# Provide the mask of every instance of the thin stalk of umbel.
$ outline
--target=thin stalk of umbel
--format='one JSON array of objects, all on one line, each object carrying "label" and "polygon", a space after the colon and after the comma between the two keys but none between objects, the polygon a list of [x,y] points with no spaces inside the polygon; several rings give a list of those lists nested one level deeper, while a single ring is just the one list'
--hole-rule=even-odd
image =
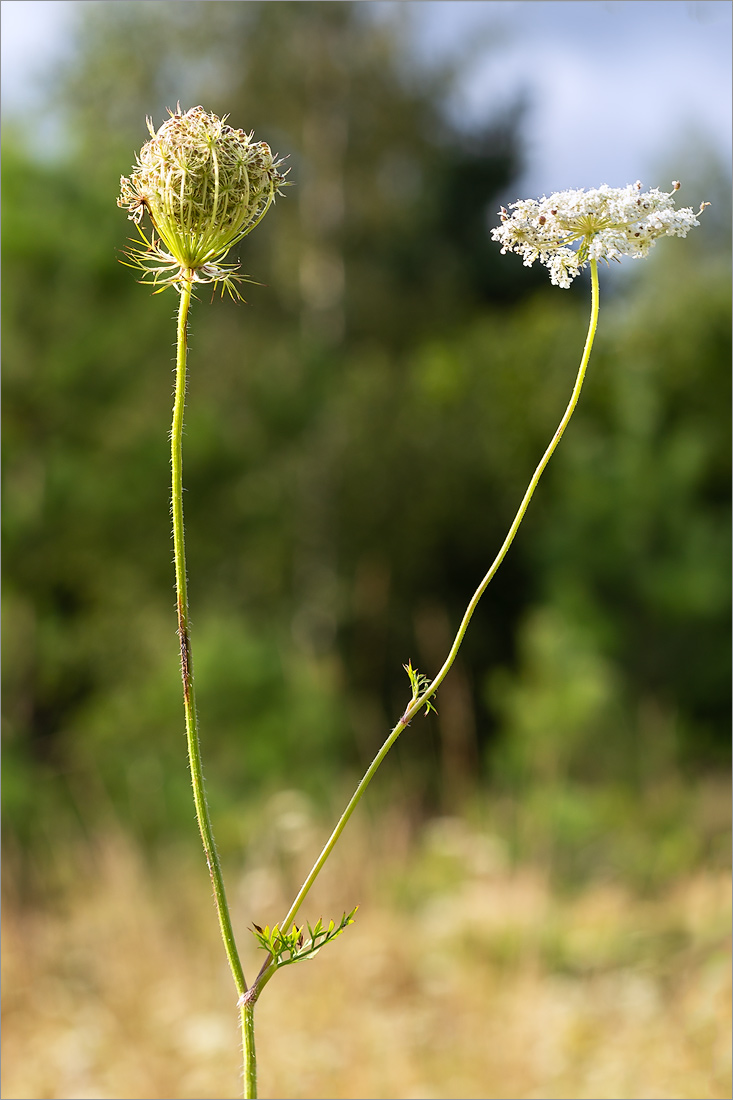
[{"label": "thin stalk of umbel", "polygon": [[[288,928],[295,917],[349,819],[387,753],[407,725],[435,693],[455,660],[469,623],[481,597],[500,566],[516,535],[542,474],[559,443],[578,403],[596,333],[599,311],[599,290],[597,261],[591,258],[591,315],[582,357],[569,403],[551,441],[537,466],[507,535],[492,564],[471,598],[449,653],[441,669],[422,694],[412,701],[370,765],[338,823],[301,888],[280,927]],[[263,968],[249,995],[256,996],[275,971],[271,964]]]}]

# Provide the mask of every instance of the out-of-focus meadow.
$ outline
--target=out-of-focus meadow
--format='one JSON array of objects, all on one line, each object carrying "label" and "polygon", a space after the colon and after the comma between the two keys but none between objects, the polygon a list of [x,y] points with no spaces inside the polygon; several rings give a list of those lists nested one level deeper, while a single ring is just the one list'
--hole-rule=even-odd
[{"label": "out-of-focus meadow", "polygon": [[[168,494],[174,295],[151,296],[117,260],[131,228],[115,205],[119,179],[145,138],[144,116],[201,103],[290,157],[292,186],[242,248],[247,305],[202,296],[192,309],[184,473],[194,656],[208,794],[248,977],[259,967],[248,925],[280,920],[348,796],[408,700],[407,659],[429,675],[440,667],[466,603],[503,539],[527,483],[564,410],[586,334],[588,284],[563,292],[490,242],[487,229],[522,171],[521,98],[469,134],[443,112],[453,73],[408,62],[409,9],[346,3],[127,3],[81,5],[73,53],[49,79],[48,96],[67,123],[67,152],[44,162],[30,153],[22,126],[3,127],[3,1097],[234,1097],[241,1067],[233,995],[198,842],[186,766],[175,629]],[[600,329],[581,405],[429,716],[416,719],[394,749],[305,908],[310,921],[359,907],[356,924],[313,961],[275,976],[257,1008],[261,1095],[287,1097],[730,1097],[730,178],[712,157],[682,193],[684,204],[714,203],[688,241],[666,240],[624,280],[603,280]]]},{"label": "out-of-focus meadow", "polygon": [[[260,1095],[287,1098],[630,1098],[724,1098],[730,1093],[730,877],[726,868],[701,865],[652,892],[640,892],[621,877],[591,880],[574,892],[558,891],[545,863],[513,864],[503,838],[474,817],[440,817],[411,837],[403,813],[394,809],[372,823],[358,822],[328,868],[315,905],[340,915],[345,899],[362,901],[356,924],[311,963],[285,969],[263,993],[257,1015]],[[159,859],[155,880],[126,835],[107,831],[83,853],[69,854],[66,884],[41,908],[8,894],[3,925],[4,1047],[2,1095],[9,1098],[235,1097],[241,1069],[231,983],[197,860]],[[285,912],[297,868],[307,871],[306,847],[319,839],[308,805],[296,792],[281,792],[265,808],[270,833],[251,846],[246,861],[229,867],[235,922],[246,949],[251,912]],[[711,801],[725,817],[727,790],[710,788],[698,793],[709,815]],[[244,956],[248,974],[259,968],[253,948]]]}]

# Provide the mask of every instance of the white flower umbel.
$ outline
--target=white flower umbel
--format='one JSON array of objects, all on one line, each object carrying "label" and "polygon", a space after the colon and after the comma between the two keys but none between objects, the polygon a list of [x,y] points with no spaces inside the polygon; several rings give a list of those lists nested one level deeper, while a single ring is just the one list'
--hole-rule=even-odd
[{"label": "white flower umbel", "polygon": [[501,224],[492,230],[492,238],[502,245],[501,253],[516,252],[523,256],[525,266],[531,266],[537,259],[549,269],[552,284],[568,289],[572,281],[590,260],[619,261],[623,255],[639,258],[645,256],[658,238],[665,236],[685,237],[691,228],[699,225],[697,217],[708,203],[703,203],[696,215],[692,208],[675,209],[673,195],[681,185],[675,181],[669,194],[656,188],[642,193],[641,182],[623,188],[612,188],[604,185],[597,189],[561,191],[539,200],[527,199],[510,204],[511,215],[504,207],[500,209]]}]

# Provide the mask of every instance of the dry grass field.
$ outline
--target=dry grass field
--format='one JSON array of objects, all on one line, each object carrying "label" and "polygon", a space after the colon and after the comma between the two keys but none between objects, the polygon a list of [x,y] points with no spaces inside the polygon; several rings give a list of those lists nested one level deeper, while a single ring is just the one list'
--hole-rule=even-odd
[{"label": "dry grass field", "polygon": [[[439,819],[415,840],[397,816],[377,826],[365,817],[356,822],[321,885],[308,917],[336,915],[359,901],[357,923],[314,961],[284,970],[268,987],[257,1010],[260,1096],[284,1098],[654,1098],[730,1097],[731,1042],[730,874],[704,867],[645,895],[615,881],[591,882],[571,893],[556,890],[537,866],[510,866],[499,839],[456,818]],[[159,856],[155,871],[123,834],[112,828],[85,848],[70,846],[45,902],[23,896],[13,872],[13,856],[6,859],[2,938],[3,1018],[2,1094],[3,1098],[223,1098],[241,1095],[237,1014],[202,865],[190,855]],[[256,950],[245,926],[282,912],[303,844],[312,845],[313,825],[298,819],[297,806],[287,809],[294,841],[281,847],[278,875],[256,858],[227,874],[248,976],[256,969]]]}]

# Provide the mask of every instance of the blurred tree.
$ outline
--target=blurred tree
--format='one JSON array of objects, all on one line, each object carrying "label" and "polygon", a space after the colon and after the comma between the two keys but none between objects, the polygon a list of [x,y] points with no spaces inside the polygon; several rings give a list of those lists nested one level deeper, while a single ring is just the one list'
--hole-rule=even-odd
[{"label": "blurred tree", "polygon": [[[170,378],[161,367],[161,349],[170,345],[170,300],[147,298],[113,258],[125,239],[125,222],[114,205],[118,180],[145,136],[141,121],[188,97],[247,125],[291,156],[294,186],[247,245],[247,267],[272,284],[245,312],[222,302],[195,315],[186,474],[193,601],[210,612],[197,640],[197,663],[209,666],[206,636],[219,655],[242,651],[262,673],[260,691],[266,713],[251,735],[270,750],[227,771],[233,786],[292,775],[294,748],[277,750],[268,723],[297,729],[310,708],[311,770],[317,773],[331,747],[337,691],[328,668],[343,609],[337,570],[350,571],[335,535],[333,470],[347,425],[335,423],[347,359],[359,345],[385,350],[392,380],[404,370],[394,355],[427,331],[446,331],[487,291],[462,271],[455,207],[477,224],[519,163],[512,118],[496,120],[471,153],[440,117],[440,99],[451,74],[419,74],[409,67],[397,25],[351,3],[86,4],[80,9],[76,52],[48,86],[68,130],[67,158],[60,165],[35,166],[8,138],[4,167],[7,227],[2,254],[13,284],[5,295],[6,617],[18,643],[6,667],[6,720],[12,756],[84,776],[97,765],[114,798],[132,798],[140,776],[158,768],[164,788],[180,747],[174,738],[151,739],[153,729],[178,727],[174,646],[170,647],[166,439]],[[202,681],[202,707],[211,706],[220,753],[241,711],[259,715],[250,668],[241,683],[208,693]],[[468,193],[459,176],[469,158],[488,187]],[[299,685],[289,718],[272,710],[272,696],[285,700],[287,680]],[[504,295],[511,291],[488,249],[485,225],[481,243]],[[239,615],[239,634],[218,622],[225,609]],[[260,639],[257,658],[248,621]]]},{"label": "blurred tree", "polygon": [[[672,246],[663,259],[659,253],[649,261],[648,277],[635,286],[633,310],[619,305],[607,321],[594,370],[598,382],[589,392],[585,413],[552,473],[555,484],[565,486],[550,515],[543,504],[549,530],[531,555],[544,578],[546,597],[571,609],[582,620],[593,619],[609,653],[633,686],[636,697],[651,698],[679,717],[683,751],[698,758],[729,751],[722,736],[730,711],[730,572],[726,565],[730,556],[730,422],[720,412],[730,402],[730,266],[725,258],[686,254]],[[582,556],[572,549],[584,546],[594,550]]]},{"label": "blurred tree", "polygon": [[[291,156],[293,186],[243,248],[247,270],[270,286],[247,286],[248,307],[200,301],[192,318],[190,393],[184,466],[195,659],[210,792],[226,843],[239,844],[242,795],[286,782],[323,787],[334,771],[368,758],[406,702],[405,660],[435,672],[468,598],[501,541],[532,471],[564,409],[587,324],[587,302],[548,286],[488,243],[485,219],[519,167],[518,107],[469,138],[452,130],[440,110],[452,73],[420,71],[407,58],[409,5],[398,5],[378,20],[371,5],[348,3],[212,3],[81,5],[76,53],[50,88],[67,121],[70,151],[65,163],[39,167],[4,137],[4,445],[5,651],[5,808],[15,826],[30,832],[40,816],[35,792],[43,775],[80,802],[107,797],[147,836],[191,822],[179,698],[167,501],[173,297],[149,297],[114,259],[129,227],[114,204],[118,182],[145,137],[144,115],[160,123],[166,107],[201,102]],[[512,724],[483,686],[492,667],[513,665],[517,624],[549,604],[559,606],[566,637],[585,639],[627,706],[657,695],[679,711],[690,751],[720,743],[726,697],[729,305],[727,268],[711,272],[687,250],[683,278],[668,260],[638,277],[632,310],[607,308],[582,408],[468,637],[459,665],[440,693],[437,718],[418,722],[397,751],[433,801],[458,798],[474,780],[495,724]],[[592,743],[593,709],[573,734],[577,754]]]}]

